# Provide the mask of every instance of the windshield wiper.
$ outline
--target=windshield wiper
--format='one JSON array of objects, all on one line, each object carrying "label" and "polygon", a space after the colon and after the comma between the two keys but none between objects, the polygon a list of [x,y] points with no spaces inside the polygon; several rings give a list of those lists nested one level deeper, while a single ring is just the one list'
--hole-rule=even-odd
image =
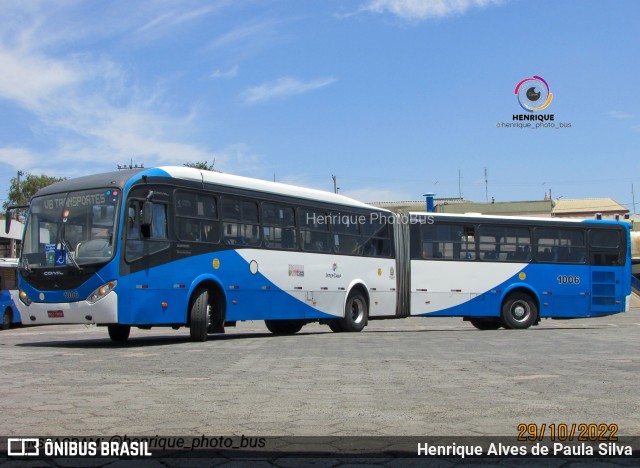
[{"label": "windshield wiper", "polygon": [[23,267],[27,272],[31,273],[32,271],[32,270],[28,261],[26,254],[23,252],[21,256],[21,262]]},{"label": "windshield wiper", "polygon": [[81,268],[75,259],[71,249],[70,248],[68,243],[64,238],[64,236],[61,236],[60,240],[62,245],[66,251],[66,258],[70,258],[72,263],[76,268],[76,269],[81,270]]}]

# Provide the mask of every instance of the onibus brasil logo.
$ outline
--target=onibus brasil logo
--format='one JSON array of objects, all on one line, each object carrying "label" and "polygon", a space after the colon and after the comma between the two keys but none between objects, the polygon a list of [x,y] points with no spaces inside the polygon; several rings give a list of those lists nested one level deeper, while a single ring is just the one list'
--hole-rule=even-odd
[{"label": "onibus brasil logo", "polygon": [[550,91],[549,85],[542,77],[533,75],[535,76],[524,79],[518,83],[515,89],[515,94],[517,95],[520,106],[524,109],[529,112],[539,111],[547,108],[553,99],[553,95]]}]

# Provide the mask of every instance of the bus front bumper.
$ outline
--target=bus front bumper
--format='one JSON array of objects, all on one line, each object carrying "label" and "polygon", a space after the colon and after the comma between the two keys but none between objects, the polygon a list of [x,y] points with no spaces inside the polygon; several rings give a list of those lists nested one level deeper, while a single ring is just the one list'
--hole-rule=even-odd
[{"label": "bus front bumper", "polygon": [[81,301],[66,303],[45,303],[33,302],[28,306],[19,301],[16,301],[22,318],[23,325],[79,324],[111,324],[118,323],[118,300],[116,292],[112,291],[93,304],[86,301]]}]

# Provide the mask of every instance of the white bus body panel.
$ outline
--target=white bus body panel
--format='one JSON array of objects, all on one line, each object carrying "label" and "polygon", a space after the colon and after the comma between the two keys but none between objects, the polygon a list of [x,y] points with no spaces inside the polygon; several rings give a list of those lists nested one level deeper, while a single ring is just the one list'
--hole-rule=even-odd
[{"label": "white bus body panel", "polygon": [[395,260],[388,258],[370,258],[294,252],[246,249],[237,251],[247,263],[248,268],[253,268],[252,272],[259,272],[276,285],[279,290],[293,296],[320,311],[335,316],[343,316],[347,295],[353,285],[359,283],[367,289],[370,299],[369,317],[394,315],[396,298]]},{"label": "white bus body panel", "polygon": [[[91,304],[86,301],[80,301],[65,303],[47,303],[33,302],[27,307],[20,300],[16,300],[16,304],[20,312],[22,319],[23,325],[75,324],[113,324],[118,323],[118,298],[114,290],[93,304]],[[62,311],[64,317],[49,317],[49,311]],[[87,320],[86,316],[91,316],[91,320]],[[35,317],[36,321],[30,318]]]},{"label": "white bus body panel", "polygon": [[521,272],[528,265],[524,263],[470,262],[414,260],[411,263],[411,315],[415,315],[436,312],[457,306],[493,289],[505,281]]}]

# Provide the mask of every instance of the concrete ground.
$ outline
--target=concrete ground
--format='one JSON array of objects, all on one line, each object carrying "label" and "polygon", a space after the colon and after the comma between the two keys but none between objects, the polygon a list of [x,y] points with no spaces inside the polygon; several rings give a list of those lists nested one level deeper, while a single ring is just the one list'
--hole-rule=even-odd
[{"label": "concrete ground", "polygon": [[126,435],[379,436],[517,436],[519,424],[603,423],[619,425],[618,436],[640,436],[640,301],[634,296],[631,312],[606,317],[568,321],[547,320],[528,330],[480,331],[458,318],[418,318],[370,322],[364,333],[334,334],[325,326],[309,324],[296,336],[273,337],[260,322],[245,322],[203,343],[190,343],[186,329],[132,330],[130,341],[122,347],[110,343],[105,327],[53,326],[14,329],[0,332],[0,400],[3,407],[0,428],[2,435]]}]

